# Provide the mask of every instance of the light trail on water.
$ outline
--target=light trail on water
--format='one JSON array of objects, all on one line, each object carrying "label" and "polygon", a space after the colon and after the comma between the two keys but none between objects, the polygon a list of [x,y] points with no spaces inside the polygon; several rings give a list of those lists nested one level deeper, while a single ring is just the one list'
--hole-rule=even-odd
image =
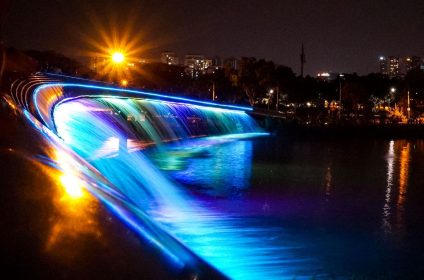
[{"label": "light trail on water", "polygon": [[[199,273],[199,277],[209,277],[202,274],[202,260],[232,279],[284,279],[321,278],[316,272],[320,270],[316,262],[306,257],[300,257],[297,250],[303,246],[285,238],[284,228],[262,225],[258,219],[246,222],[247,218],[230,216],[219,210],[210,208],[169,177],[164,170],[183,170],[185,159],[206,156],[214,147],[227,146],[235,161],[239,160],[240,164],[229,165],[217,178],[219,184],[230,184],[242,188],[250,173],[249,169],[251,158],[251,146],[243,144],[244,139],[266,135],[246,112],[252,108],[219,104],[132,90],[84,84],[53,82],[36,87],[30,100],[33,105],[24,105],[31,111],[24,110],[25,115],[41,132],[61,156],[56,159],[58,168],[66,167],[67,173],[59,179],[69,195],[79,197],[82,186],[103,203],[130,228],[161,250],[172,265],[182,270],[188,268]],[[190,168],[190,172],[178,174],[189,180],[190,175],[202,170]],[[218,179],[226,174],[237,177],[232,182]],[[140,95],[140,98],[124,96],[126,93]],[[214,178],[212,171],[207,174]],[[74,94],[81,89],[82,94]]]},{"label": "light trail on water", "polygon": [[[251,118],[243,112],[217,109],[207,110],[196,106],[176,104],[165,102],[115,98],[109,97],[96,99],[80,99],[63,103],[54,110],[54,118],[58,133],[68,145],[91,164],[114,185],[116,189],[132,207],[132,211],[144,213],[162,228],[207,262],[231,278],[241,279],[309,277],[308,272],[302,271],[305,263],[312,264],[311,260],[300,258],[293,253],[292,245],[285,244],[280,235],[284,235],[284,229],[276,227],[247,226],[238,217],[227,217],[224,213],[208,208],[185,191],[183,187],[168,178],[159,168],[168,169],[160,164],[156,165],[142,152],[129,152],[126,148],[129,139],[136,137],[138,141],[155,142],[156,162],[165,162],[168,168],[169,155],[176,152],[200,153],[212,146],[228,144],[245,138],[265,135]],[[115,143],[115,152],[112,156],[105,158],[92,157],[103,145],[112,139]],[[168,139],[185,139],[190,141],[174,141],[172,145],[167,144]],[[192,139],[204,135],[213,136]],[[245,156],[242,152],[239,157]]]}]

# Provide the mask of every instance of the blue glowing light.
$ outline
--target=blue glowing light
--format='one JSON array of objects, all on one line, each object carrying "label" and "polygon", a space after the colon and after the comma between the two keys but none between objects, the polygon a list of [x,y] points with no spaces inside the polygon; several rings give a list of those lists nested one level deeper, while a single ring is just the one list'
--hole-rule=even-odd
[{"label": "blue glowing light", "polygon": [[[160,169],[177,171],[174,175],[179,181],[193,183],[192,179],[198,177],[196,183],[206,187],[215,187],[211,195],[226,195],[227,189],[236,188],[240,191],[249,186],[247,182],[250,175],[251,155],[251,143],[239,140],[249,137],[265,135],[247,114],[226,110],[212,110],[186,105],[146,100],[137,100],[108,97],[96,99],[81,99],[65,102],[56,107],[54,115],[58,133],[77,153],[87,160],[116,187],[116,191],[125,197],[125,203],[131,205],[132,211],[144,213],[156,223],[208,263],[233,279],[250,279],[300,277],[305,263],[315,268],[316,264],[307,259],[298,257],[296,252],[300,249],[290,247],[277,237],[285,233],[282,228],[260,226],[259,221],[252,220],[247,224],[238,218],[208,207],[193,197],[181,186],[168,178]],[[138,137],[137,141],[153,141],[156,148],[148,147],[148,153],[121,151],[122,141],[127,148],[131,137]],[[205,126],[200,131],[192,128],[193,120],[203,120]],[[143,117],[131,118],[132,132],[126,130],[128,123],[127,116],[133,116],[143,111]],[[175,160],[188,160],[193,163],[178,171],[181,165],[175,164]],[[110,150],[108,158],[95,156],[100,151]],[[203,163],[196,166],[194,155],[201,155]],[[199,180],[205,167],[211,170],[203,176],[209,176],[209,182],[206,177]],[[198,133],[203,136],[212,133],[210,137],[194,138]],[[222,160],[226,161],[229,166],[222,165]],[[167,145],[166,139],[174,139]],[[217,151],[209,155],[208,151]],[[165,243],[166,249],[171,246]],[[214,173],[213,166],[218,169]]]},{"label": "blue glowing light", "polygon": [[[127,94],[134,95],[141,98],[150,98],[173,102],[185,103],[202,106],[232,110],[246,111],[250,111],[254,110],[250,107],[232,105],[222,104],[206,101],[198,100],[182,97],[175,96],[156,93],[151,92],[120,88],[104,86],[92,85],[73,83],[48,83],[37,87],[34,92],[33,99],[33,104],[35,105],[37,113],[43,118],[43,121],[46,121],[40,111],[39,107],[39,103],[37,102],[38,96],[41,90],[48,88],[58,87],[63,88],[70,87],[82,89],[87,89],[101,91],[106,91],[116,93],[123,95]],[[93,95],[98,95],[98,93],[94,93]]]},{"label": "blue glowing light", "polygon": [[205,193],[210,196],[228,196],[228,192],[240,193],[249,187],[252,155],[252,143],[245,139],[266,135],[246,112],[253,109],[246,107],[220,104],[141,91],[104,86],[84,84],[80,83],[49,83],[36,87],[32,99],[32,111],[37,118],[25,111],[26,115],[54,146],[63,149],[75,159],[74,168],[79,171],[87,184],[87,189],[98,198],[129,227],[153,244],[178,268],[198,266],[201,259],[232,279],[258,279],[311,278],[311,274],[305,267],[317,272],[317,262],[300,256],[301,244],[293,246],[293,242],[286,242],[284,229],[277,227],[264,227],[260,219],[232,216],[222,210],[210,207],[170,177],[189,185],[196,185],[209,188]]}]

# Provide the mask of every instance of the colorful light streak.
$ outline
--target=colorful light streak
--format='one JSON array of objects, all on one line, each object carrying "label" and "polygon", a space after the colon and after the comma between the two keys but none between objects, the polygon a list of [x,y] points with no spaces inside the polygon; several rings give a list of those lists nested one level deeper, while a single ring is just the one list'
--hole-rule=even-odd
[{"label": "colorful light streak", "polygon": [[[206,107],[212,109],[223,109],[239,111],[250,111],[254,110],[250,107],[222,104],[206,101],[192,99],[181,97],[158,93],[120,88],[85,84],[71,83],[49,83],[38,86],[35,90],[32,98],[32,102],[35,107],[36,113],[40,116],[42,121],[46,124],[48,124],[47,119],[49,119],[52,108],[58,102],[66,97],[65,88],[74,88],[82,90],[86,89],[91,90],[96,90],[90,95],[106,95],[107,93],[111,94],[126,95],[136,95],[134,97],[157,99],[172,102],[196,105]],[[39,95],[46,89],[53,89],[55,93],[49,92],[45,93],[42,102],[39,101]],[[42,108],[40,108],[39,104],[43,104]]]},{"label": "colorful light streak", "polygon": [[[132,229],[160,249],[173,265],[182,268],[187,266],[200,273],[202,265],[199,257],[231,278],[237,279],[288,278],[300,278],[311,275],[302,264],[309,263],[308,269],[317,271],[312,260],[298,257],[291,247],[284,243],[284,231],[280,228],[266,228],[259,226],[247,226],[235,217],[229,217],[217,210],[209,209],[193,198],[180,186],[171,180],[153,164],[145,154],[140,152],[132,153],[128,149],[129,140],[134,137],[147,143],[154,142],[158,153],[165,161],[173,149],[189,151],[203,146],[203,149],[249,137],[268,135],[261,132],[253,120],[244,112],[250,108],[235,106],[219,105],[212,103],[137,91],[99,86],[65,83],[53,83],[40,86],[34,91],[33,104],[44,125],[26,111],[25,115],[51,140],[52,144],[64,150],[75,159],[71,165],[78,175],[76,185],[82,180],[86,189],[99,199]],[[58,97],[62,102],[53,102],[40,111],[39,91],[52,87],[59,90],[63,95]],[[118,142],[118,153],[111,157],[102,157],[99,151],[109,139]],[[80,95],[68,96],[65,87],[77,90],[98,90],[87,99]],[[127,94],[135,94],[140,97],[164,100],[122,99]],[[174,142],[180,139],[189,139],[206,135],[213,135],[193,142]],[[105,95],[105,91],[124,95],[116,97]],[[245,149],[236,150],[243,158]],[[61,139],[49,130],[56,130]],[[174,141],[171,149],[165,144]],[[315,278],[321,277],[314,273]]]},{"label": "colorful light streak", "polygon": [[[265,228],[258,226],[243,226],[237,218],[227,216],[223,213],[206,207],[185,192],[182,187],[170,180],[141,152],[118,151],[113,158],[91,158],[92,154],[102,147],[102,142],[113,137],[122,141],[129,137],[143,136],[149,141],[153,139],[159,147],[157,153],[165,162],[170,159],[169,155],[177,151],[205,150],[217,145],[235,143],[240,139],[255,136],[264,136],[249,116],[242,112],[211,110],[185,105],[156,101],[124,99],[108,97],[96,99],[80,99],[63,103],[55,108],[54,115],[59,135],[80,155],[90,161],[93,166],[110,181],[132,206],[132,209],[146,213],[161,227],[183,243],[196,254],[231,278],[240,279],[279,278],[289,275],[298,277],[302,275],[299,271],[299,264],[310,261],[293,256],[289,247],[274,237],[283,233],[281,228]],[[196,139],[192,139],[189,125],[190,121],[186,116],[193,116],[206,121],[207,127],[204,132],[218,135]],[[132,125],[137,133],[124,132],[120,129],[129,124],[126,115],[133,115],[142,111],[146,113],[147,118],[136,118]],[[100,115],[94,111],[74,109],[83,106],[87,108],[97,107],[102,108],[110,108],[119,114]],[[163,146],[163,139],[169,137],[190,140]],[[235,150],[233,145],[232,153],[237,157],[247,156],[245,148]],[[240,180],[244,180],[248,173],[239,173]]]},{"label": "colorful light streak", "polygon": [[50,219],[52,224],[48,236],[46,244],[46,249],[50,254],[54,254],[67,259],[75,259],[80,252],[75,246],[80,243],[74,241],[86,235],[94,236],[95,240],[102,241],[102,233],[95,217],[99,204],[94,197],[88,195],[85,187],[86,183],[80,176],[79,171],[73,167],[73,158],[64,152],[56,149],[51,156],[52,160],[57,163],[55,167],[60,170],[56,170],[48,166],[46,172],[58,182],[58,186],[54,192],[52,199],[56,210]]},{"label": "colorful light streak", "polygon": [[[80,180],[84,181],[84,187],[104,204],[119,218],[130,228],[151,244],[157,247],[163,255],[169,261],[169,265],[182,269],[188,267],[195,271],[199,270],[202,265],[199,258],[194,255],[179,242],[167,233],[158,225],[143,211],[137,207],[130,201],[113,185],[89,163],[80,157],[66,146],[60,138],[46,127],[27,111],[23,110],[22,112],[32,125],[40,131],[50,143],[51,148],[57,150],[56,154],[63,155],[56,159],[62,162],[50,162],[51,167],[61,170],[66,170],[70,169],[74,172],[78,172]],[[56,239],[57,226],[51,234],[55,234],[49,238],[48,249],[55,243]],[[79,199],[71,199],[72,204],[81,200]]]}]

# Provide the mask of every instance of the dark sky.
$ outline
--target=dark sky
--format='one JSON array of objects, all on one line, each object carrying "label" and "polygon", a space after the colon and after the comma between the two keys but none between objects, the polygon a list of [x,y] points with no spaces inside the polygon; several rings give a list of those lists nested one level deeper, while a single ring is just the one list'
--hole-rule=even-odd
[{"label": "dark sky", "polygon": [[127,34],[132,38],[138,38],[138,45],[147,46],[148,50],[144,50],[142,56],[158,54],[163,50],[172,50],[182,55],[186,53],[199,53],[207,55],[232,56],[251,56],[272,60],[277,63],[292,67],[295,72],[299,73],[299,56],[301,43],[304,42],[307,62],[306,73],[315,74],[319,71],[357,72],[361,74],[378,71],[377,59],[379,55],[387,55],[392,54],[402,56],[413,54],[424,56],[424,1],[388,1],[376,0],[336,1],[330,0],[324,1],[242,0],[212,1],[208,0],[186,1],[171,0],[133,1],[117,0],[113,1],[87,0],[10,0],[9,8],[3,14],[3,39],[7,45],[25,49],[53,49],[68,54],[83,53],[90,49],[87,38],[101,42],[101,33],[112,35],[114,26],[118,35]]}]

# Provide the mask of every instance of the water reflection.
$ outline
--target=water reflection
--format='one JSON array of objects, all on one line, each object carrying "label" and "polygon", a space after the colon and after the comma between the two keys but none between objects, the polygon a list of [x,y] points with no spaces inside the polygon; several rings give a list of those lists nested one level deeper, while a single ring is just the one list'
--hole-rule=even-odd
[{"label": "water reflection", "polygon": [[326,170],[324,178],[325,197],[325,199],[326,203],[327,202],[330,200],[332,185],[332,173],[331,166],[329,165]]},{"label": "water reflection", "polygon": [[399,235],[403,235],[405,227],[404,217],[405,215],[405,206],[408,183],[409,171],[410,147],[410,143],[406,143],[406,144],[402,146],[402,149],[400,153],[399,174],[399,189],[397,201],[396,206],[397,211],[396,212],[396,222],[397,230]]},{"label": "water reflection", "polygon": [[49,171],[58,184],[53,196],[53,202],[56,209],[55,213],[50,219],[52,225],[47,239],[45,248],[50,253],[66,259],[72,259],[79,254],[78,245],[82,242],[74,242],[77,240],[81,240],[88,236],[94,237],[95,239],[100,240],[102,235],[95,217],[99,203],[85,190],[84,182],[79,176],[77,171],[72,165],[72,158],[65,153],[56,151],[54,157],[60,171],[55,172]]},{"label": "water reflection", "polygon": [[236,141],[220,145],[210,145],[205,149],[203,155],[198,157],[186,158],[187,163],[184,169],[172,172],[172,176],[179,181],[187,185],[198,187],[202,187],[203,193],[214,196],[223,196],[228,197],[241,195],[241,191],[249,188],[252,166],[252,141]]},{"label": "water reflection", "polygon": [[[386,236],[395,233],[401,236],[405,226],[404,221],[406,197],[408,185],[410,153],[410,143],[403,141],[394,141],[390,141],[386,158],[387,162],[387,182],[385,194],[385,202],[383,208],[382,230]],[[399,174],[399,186],[396,201],[392,201],[394,180],[394,174]],[[395,215],[395,228],[393,228],[393,220],[392,215],[394,211]],[[398,166],[398,172],[395,172],[397,168]],[[396,229],[396,233],[392,231]]]},{"label": "water reflection", "polygon": [[392,231],[390,201],[391,203],[391,197],[393,182],[393,178],[395,154],[394,149],[394,141],[392,140],[389,144],[389,148],[386,156],[387,164],[387,181],[385,195],[385,203],[383,207],[382,229],[385,235],[389,235]]},{"label": "water reflection", "polygon": [[[126,152],[118,153],[117,157],[97,159],[89,162],[113,185],[101,186],[94,193],[113,191],[113,199],[100,194],[102,201],[133,228],[158,246],[177,263],[180,268],[186,265],[196,265],[196,259],[180,244],[182,243],[198,256],[218,269],[230,278],[247,279],[277,279],[320,275],[319,262],[308,254],[306,246],[301,242],[296,242],[280,225],[265,223],[263,219],[243,218],[229,214],[198,200],[178,184],[171,180],[158,169],[175,171],[182,180],[207,190],[213,196],[230,196],[239,195],[241,190],[247,187],[251,175],[252,141],[242,139],[264,134],[250,130],[254,123],[248,115],[228,112],[219,112],[224,116],[233,117],[235,121],[244,121],[247,126],[245,133],[240,133],[236,128],[235,133],[197,139],[188,138],[184,141],[172,144],[166,149],[159,150],[157,158],[146,156],[148,151],[130,153]],[[64,139],[82,157],[90,159],[94,151],[105,146],[105,142],[112,137],[123,139],[123,134],[116,128],[126,126],[128,121],[95,115],[89,110],[83,110],[76,115],[72,109],[72,103],[65,103],[56,109],[56,115],[64,117],[56,119],[57,131],[65,131],[68,139]],[[210,117],[211,125],[235,124],[230,122],[215,122]],[[131,211],[124,212],[120,209],[121,204]],[[63,113],[59,110],[64,106],[69,106]],[[228,132],[232,126],[227,126]],[[153,165],[151,159],[158,165]],[[162,125],[167,126],[165,120]],[[166,103],[159,106],[165,107]]]}]

